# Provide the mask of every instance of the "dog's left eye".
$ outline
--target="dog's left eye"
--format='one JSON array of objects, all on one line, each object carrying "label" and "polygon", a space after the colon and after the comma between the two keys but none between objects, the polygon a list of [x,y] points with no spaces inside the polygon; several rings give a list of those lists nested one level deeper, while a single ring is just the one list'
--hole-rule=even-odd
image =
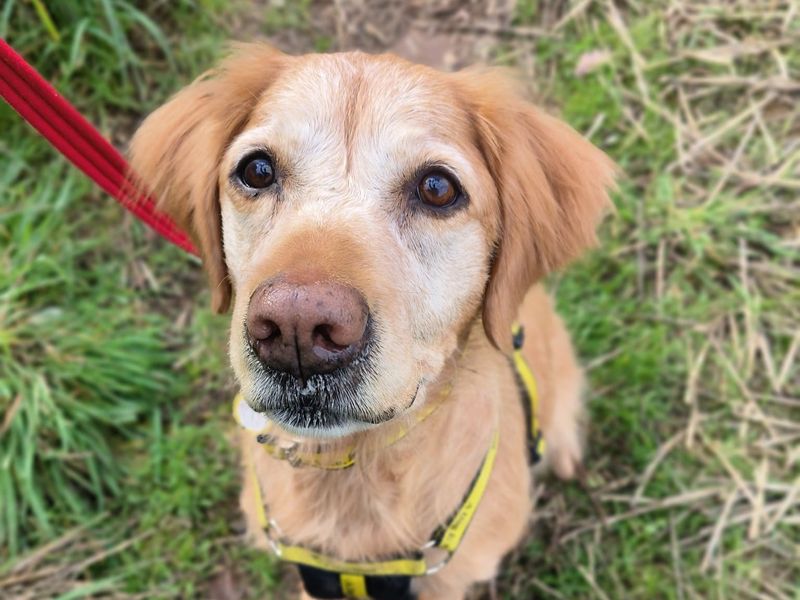
[{"label": "dog's left eye", "polygon": [[241,161],[237,169],[237,175],[241,182],[248,187],[254,189],[265,189],[274,183],[275,179],[275,173],[272,161],[264,152],[258,152],[247,157]]},{"label": "dog's left eye", "polygon": [[453,180],[451,176],[440,170],[433,170],[424,174],[417,185],[417,196],[423,203],[436,208],[444,208],[452,205],[457,201],[461,193],[457,183]]}]

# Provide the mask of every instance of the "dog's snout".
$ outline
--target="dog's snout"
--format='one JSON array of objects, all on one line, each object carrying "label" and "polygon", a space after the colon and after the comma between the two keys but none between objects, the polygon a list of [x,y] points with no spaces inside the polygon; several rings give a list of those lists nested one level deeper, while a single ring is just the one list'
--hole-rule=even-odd
[{"label": "dog's snout", "polygon": [[295,283],[285,280],[264,282],[251,296],[247,314],[246,327],[250,342],[261,361],[271,369],[290,373],[304,380],[312,375],[331,372],[352,362],[364,345],[369,313],[365,299],[355,288],[333,281],[320,281],[309,283]]}]

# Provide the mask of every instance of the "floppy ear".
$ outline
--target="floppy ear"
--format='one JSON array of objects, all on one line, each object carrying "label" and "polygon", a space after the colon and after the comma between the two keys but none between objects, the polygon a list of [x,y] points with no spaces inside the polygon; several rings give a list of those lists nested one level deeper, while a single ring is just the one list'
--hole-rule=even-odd
[{"label": "floppy ear", "polygon": [[615,166],[609,158],[566,124],[542,112],[524,100],[508,76],[496,70],[480,73],[465,72],[458,75],[461,85],[467,88],[467,103],[473,114],[479,145],[494,179],[499,197],[500,229],[483,306],[483,324],[488,337],[496,347],[508,351],[511,344],[511,326],[516,319],[519,307],[528,289],[545,274],[562,266],[596,243],[595,229],[604,214],[611,206],[607,192],[614,184]]},{"label": "floppy ear", "polygon": [[132,139],[130,153],[135,184],[156,196],[158,207],[174,219],[179,226],[189,233],[200,250],[212,289],[212,308],[218,312],[226,311],[230,303],[231,291],[223,249],[218,185],[220,162],[226,146],[245,124],[260,96],[278,76],[289,57],[264,44],[241,44],[234,47],[232,54],[215,69],[203,75],[146,118]]}]

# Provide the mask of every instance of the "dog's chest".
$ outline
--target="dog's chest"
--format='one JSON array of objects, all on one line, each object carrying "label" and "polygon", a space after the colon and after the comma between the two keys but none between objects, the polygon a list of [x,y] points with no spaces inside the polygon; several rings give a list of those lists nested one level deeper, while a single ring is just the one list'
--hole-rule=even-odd
[{"label": "dog's chest", "polygon": [[[435,439],[416,440],[412,439],[373,460],[361,461],[349,469],[327,471],[311,468],[298,468],[262,455],[256,465],[269,515],[278,526],[285,541],[348,560],[372,560],[406,554],[418,549],[428,541],[432,533],[449,515],[461,499],[474,474],[473,468],[442,471],[435,469],[430,459],[437,444]],[[463,461],[479,463],[482,455],[461,457]]]},{"label": "dog's chest", "polygon": [[347,470],[327,472],[316,470],[300,470],[272,461],[263,479],[264,496],[269,512],[287,539],[294,543],[352,560],[359,560],[398,553],[420,547],[436,524],[436,516],[418,502],[421,491],[409,485],[405,475],[409,466],[403,461],[393,465],[383,460],[368,466],[357,465]]}]

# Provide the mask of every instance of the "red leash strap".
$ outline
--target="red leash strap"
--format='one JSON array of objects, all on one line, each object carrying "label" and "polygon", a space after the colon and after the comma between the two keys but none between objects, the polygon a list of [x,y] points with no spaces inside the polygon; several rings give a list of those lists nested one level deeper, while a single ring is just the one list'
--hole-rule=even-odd
[{"label": "red leash strap", "polygon": [[0,37],[0,96],[60,152],[128,210],[162,236],[174,244],[193,254],[197,251],[188,236],[166,215],[157,210],[152,198],[138,194],[134,191],[128,178],[129,167],[123,157],[95,128],[4,40]]}]

